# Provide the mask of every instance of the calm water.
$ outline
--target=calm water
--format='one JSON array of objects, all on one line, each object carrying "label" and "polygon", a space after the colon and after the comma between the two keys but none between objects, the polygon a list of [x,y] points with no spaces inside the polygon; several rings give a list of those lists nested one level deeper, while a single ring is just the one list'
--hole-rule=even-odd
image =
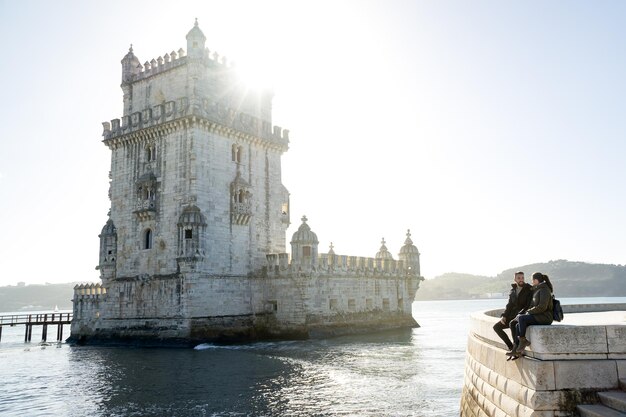
[{"label": "calm water", "polygon": [[[462,385],[465,350],[470,313],[479,310],[503,307],[504,300],[414,302],[413,314],[422,327],[406,331],[308,341],[260,343],[232,346],[201,345],[194,349],[164,349],[77,347],[54,343],[46,346],[40,345],[41,334],[34,328],[32,344],[23,344],[24,327],[4,328],[0,345],[0,416],[177,416],[186,417],[209,416],[457,416]],[[591,299],[563,299],[565,303],[598,302],[625,302],[626,298],[595,298]],[[47,333],[54,337],[57,328],[51,327]]]}]

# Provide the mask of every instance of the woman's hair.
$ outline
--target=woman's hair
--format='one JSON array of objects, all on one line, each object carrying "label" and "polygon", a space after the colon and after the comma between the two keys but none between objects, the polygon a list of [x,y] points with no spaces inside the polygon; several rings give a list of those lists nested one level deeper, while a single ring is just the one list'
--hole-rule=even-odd
[{"label": "woman's hair", "polygon": [[545,281],[551,292],[553,292],[553,286],[548,276],[539,272],[534,272],[531,279],[535,280],[535,279],[539,281],[541,283]]}]

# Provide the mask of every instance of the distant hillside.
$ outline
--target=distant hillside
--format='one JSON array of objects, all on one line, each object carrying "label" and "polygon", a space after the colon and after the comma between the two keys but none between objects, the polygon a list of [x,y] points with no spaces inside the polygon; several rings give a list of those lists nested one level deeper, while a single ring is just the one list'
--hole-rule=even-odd
[{"label": "distant hillside", "polygon": [[0,287],[0,312],[14,312],[25,311],[52,310],[57,306],[59,310],[68,310],[72,309],[72,305],[73,289],[76,283],[66,283],[62,284],[33,285],[23,286],[10,286]]},{"label": "distant hillside", "polygon": [[626,266],[622,265],[596,264],[563,260],[557,260],[544,263],[537,263],[508,269],[494,277],[478,276],[456,273],[449,273],[422,282],[416,296],[416,300],[484,298],[489,295],[493,296],[499,293],[508,293],[515,271],[523,271],[529,284],[532,272],[541,272],[549,276],[555,288],[555,294],[559,297],[626,296]]}]

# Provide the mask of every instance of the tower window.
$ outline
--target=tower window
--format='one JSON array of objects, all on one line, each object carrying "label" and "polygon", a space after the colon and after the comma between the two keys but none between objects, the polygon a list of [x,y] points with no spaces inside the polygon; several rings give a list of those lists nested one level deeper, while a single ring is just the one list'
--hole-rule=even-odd
[{"label": "tower window", "polygon": [[193,237],[193,230],[191,229],[186,229],[184,234],[184,238],[187,239],[192,239]]},{"label": "tower window", "polygon": [[146,157],[148,162],[152,162],[156,160],[156,147],[153,145],[151,145],[146,148]]},{"label": "tower window", "polygon": [[303,246],[302,248],[302,252],[303,256],[311,256],[311,246]]},{"label": "tower window", "polygon": [[151,249],[152,247],[152,233],[151,229],[147,229],[144,233],[143,246],[144,249]]},{"label": "tower window", "polygon": [[241,163],[242,159],[243,147],[235,144],[232,147],[232,161],[237,163]]}]

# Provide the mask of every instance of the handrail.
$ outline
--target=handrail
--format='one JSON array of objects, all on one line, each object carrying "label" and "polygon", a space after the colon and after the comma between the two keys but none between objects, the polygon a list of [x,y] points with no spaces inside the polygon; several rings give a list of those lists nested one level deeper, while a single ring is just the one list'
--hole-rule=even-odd
[{"label": "handrail", "polygon": [[61,311],[57,312],[31,313],[16,314],[0,315],[0,326],[7,325],[11,325],[11,326],[23,324],[50,324],[67,323],[71,322],[74,314],[70,311]]}]

